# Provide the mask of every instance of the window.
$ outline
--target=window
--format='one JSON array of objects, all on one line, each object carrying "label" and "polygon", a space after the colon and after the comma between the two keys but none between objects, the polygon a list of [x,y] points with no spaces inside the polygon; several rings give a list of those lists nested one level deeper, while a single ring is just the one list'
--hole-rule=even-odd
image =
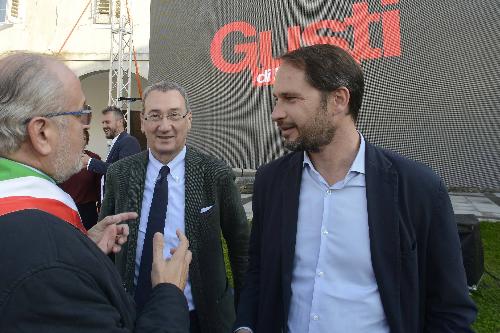
[{"label": "window", "polygon": [[6,21],[7,7],[7,0],[0,0],[0,23],[4,23]]},{"label": "window", "polygon": [[14,18],[18,18],[19,16],[19,0],[11,0],[10,15],[10,16]]},{"label": "window", "polygon": [[15,22],[19,17],[19,0],[0,0],[0,23]]},{"label": "window", "polygon": [[120,0],[94,0],[93,20],[95,24],[111,24],[111,16],[114,14],[118,19],[120,16]]}]

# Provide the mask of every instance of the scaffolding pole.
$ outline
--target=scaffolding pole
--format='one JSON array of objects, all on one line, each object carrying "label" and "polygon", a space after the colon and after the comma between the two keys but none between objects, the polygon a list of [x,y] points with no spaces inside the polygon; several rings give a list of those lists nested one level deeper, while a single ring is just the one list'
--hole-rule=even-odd
[{"label": "scaffolding pole", "polygon": [[[111,29],[110,67],[109,74],[109,90],[108,105],[114,105],[126,112],[125,116],[128,123],[130,118],[131,79],[132,67],[133,37],[132,39],[133,28],[127,10],[125,1],[115,0],[110,1]],[[130,133],[130,126],[127,126],[127,132]]]}]

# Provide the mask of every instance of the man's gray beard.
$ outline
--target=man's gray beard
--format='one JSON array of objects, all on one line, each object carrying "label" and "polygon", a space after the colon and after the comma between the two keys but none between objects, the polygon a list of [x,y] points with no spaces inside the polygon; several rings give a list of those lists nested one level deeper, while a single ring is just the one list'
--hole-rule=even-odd
[{"label": "man's gray beard", "polygon": [[61,128],[60,140],[60,144],[57,149],[56,156],[54,161],[54,165],[55,173],[52,177],[57,183],[61,183],[68,179],[73,175],[80,171],[82,167],[81,155],[76,156],[76,160],[71,159],[71,148],[69,144],[69,135],[71,135],[66,128]]}]

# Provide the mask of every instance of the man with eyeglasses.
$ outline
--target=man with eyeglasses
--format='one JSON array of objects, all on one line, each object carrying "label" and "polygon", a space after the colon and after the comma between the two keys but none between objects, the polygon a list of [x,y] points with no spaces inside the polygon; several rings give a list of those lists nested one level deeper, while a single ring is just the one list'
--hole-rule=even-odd
[{"label": "man with eyeglasses", "polygon": [[188,239],[178,230],[179,245],[169,263],[163,259],[163,238],[161,234],[154,235],[153,264],[150,272],[153,289],[143,312],[137,317],[133,300],[125,291],[119,275],[106,254],[119,252],[126,241],[129,231],[126,221],[137,217],[137,213],[128,211],[104,218],[87,232],[83,225],[74,202],[55,182],[62,182],[81,169],[81,156],[84,146],[83,131],[89,127],[91,112],[84,104],[85,98],[79,81],[72,71],[54,58],[26,53],[18,53],[0,59],[0,298],[0,332],[144,332],[187,332],[189,323],[187,302],[182,292],[187,278],[187,272],[191,258]]},{"label": "man with eyeglasses", "polygon": [[105,161],[93,158],[86,154],[82,155],[83,168],[87,168],[87,170],[102,175],[101,182],[101,200],[104,194],[104,189],[105,177],[108,167],[113,163],[123,158],[139,153],[141,150],[139,142],[136,138],[125,131],[126,127],[126,121],[122,112],[117,106],[107,106],[102,112],[102,124],[103,130],[107,139],[112,139],[110,149]]},{"label": "man with eyeglasses", "polygon": [[[106,190],[100,217],[118,213],[131,209],[140,213],[138,218],[128,222],[130,229],[129,241],[122,252],[115,257],[116,263],[127,289],[135,298],[140,312],[150,290],[147,272],[151,264],[151,233],[156,230],[164,231],[165,244],[176,247],[175,229],[184,230],[190,242],[193,259],[189,272],[189,281],[184,292],[188,301],[190,312],[190,332],[230,332],[235,316],[234,298],[225,269],[221,233],[227,243],[234,281],[235,297],[237,298],[243,282],[243,276],[246,270],[249,227],[241,202],[240,194],[234,182],[234,174],[226,164],[216,158],[206,155],[185,143],[191,126],[192,116],[187,95],[183,87],[173,82],[161,81],[147,88],[144,93],[141,117],[141,128],[147,139],[149,150],[114,163],[107,173]],[[165,257],[171,256],[166,250]]]}]

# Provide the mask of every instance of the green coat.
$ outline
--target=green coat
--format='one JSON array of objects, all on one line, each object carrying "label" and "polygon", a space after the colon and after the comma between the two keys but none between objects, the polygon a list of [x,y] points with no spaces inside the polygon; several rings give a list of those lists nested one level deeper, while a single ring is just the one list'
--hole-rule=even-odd
[{"label": "green coat", "polygon": [[[241,289],[248,261],[249,224],[242,206],[239,192],[234,182],[234,175],[231,169],[223,162],[200,152],[191,147],[187,147],[185,162],[185,231],[190,243],[190,249],[193,255],[189,270],[189,277],[194,301],[202,332],[226,333],[230,331],[235,318],[234,300],[225,269],[221,239],[221,233],[227,243],[235,287],[236,299]],[[128,211],[137,212],[140,217],[148,159],[148,150],[115,162],[107,171],[105,195],[101,209],[99,220],[106,216]],[[130,230],[128,241],[114,259],[123,280],[124,288],[133,295],[134,289],[133,285],[138,231],[140,218],[128,222]],[[200,213],[201,208],[214,205],[207,213]]]}]

